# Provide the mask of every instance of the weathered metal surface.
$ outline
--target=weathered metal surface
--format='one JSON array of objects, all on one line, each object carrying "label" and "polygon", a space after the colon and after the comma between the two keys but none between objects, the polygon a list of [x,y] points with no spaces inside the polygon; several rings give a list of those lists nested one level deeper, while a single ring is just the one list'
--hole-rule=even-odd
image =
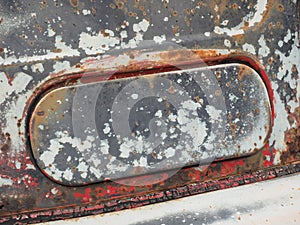
[{"label": "weathered metal surface", "polygon": [[[300,97],[299,66],[299,1],[270,0],[254,1],[172,1],[155,2],[151,1],[57,1],[43,1],[36,3],[25,1],[4,1],[0,2],[0,141],[0,208],[1,222],[30,222],[91,214],[134,207],[207,191],[215,190],[270,178],[299,171],[299,101]],[[267,88],[271,102],[271,132],[262,149],[247,157],[216,162],[205,168],[191,167],[183,169],[171,177],[165,172],[125,179],[121,182],[105,182],[79,187],[65,187],[52,182],[39,170],[31,154],[27,128],[31,111],[29,107],[40,93],[51,87],[55,80],[64,80],[68,74],[83,73],[101,70],[105,73],[120,71],[156,70],[168,64],[177,67],[176,62],[181,62],[182,54],[174,54],[176,48],[188,49],[184,58],[195,60],[196,56],[209,65],[210,59],[224,63],[234,61],[246,62],[260,74]],[[240,181],[233,180],[225,184],[217,180],[231,176],[239,177],[242,173]],[[165,197],[163,190],[178,190]],[[140,57],[145,51],[149,52],[150,59]],[[176,194],[185,189],[184,195]],[[195,187],[191,193],[188,187]],[[256,177],[256,171],[261,171]],[[210,186],[209,180],[214,180]]]},{"label": "weathered metal surface", "polygon": [[228,224],[240,224],[251,225],[264,224],[281,225],[282,223],[289,224],[298,224],[300,220],[299,206],[300,198],[300,174],[267,181],[259,183],[217,192],[208,193],[203,195],[196,195],[172,201],[164,202],[135,209],[136,210],[127,210],[109,213],[102,215],[92,215],[87,217],[44,223],[44,225],[49,225],[90,224],[94,224],[109,225],[113,224],[134,225],[180,225],[193,224],[197,225],[206,224],[215,225]]},{"label": "weathered metal surface", "polygon": [[214,160],[226,159],[240,156],[246,156],[263,147],[270,130],[271,113],[268,93],[260,75],[248,66],[240,64],[226,64],[196,69],[189,69],[114,80],[58,88],[47,92],[36,105],[30,120],[30,141],[34,156],[39,167],[51,178],[66,185],[76,185],[102,181],[106,179],[115,179],[173,169],[179,169],[185,166],[203,164],[207,165]]}]

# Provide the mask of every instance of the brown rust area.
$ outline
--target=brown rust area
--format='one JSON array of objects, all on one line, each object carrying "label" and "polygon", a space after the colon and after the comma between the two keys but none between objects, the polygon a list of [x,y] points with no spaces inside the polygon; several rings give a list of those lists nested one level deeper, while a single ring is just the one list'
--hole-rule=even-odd
[{"label": "brown rust area", "polygon": [[287,147],[286,151],[282,154],[280,160],[281,158],[282,163],[288,163],[298,161],[300,161],[300,106],[298,106],[295,110],[294,112],[289,114],[290,119],[293,118],[293,121],[289,121],[294,123],[296,123],[296,127],[293,127],[286,131],[285,132],[285,142],[287,146]]},{"label": "brown rust area", "polygon": [[56,53],[61,53],[62,51],[62,49],[58,48],[54,48],[56,49],[52,49],[51,52]]},{"label": "brown rust area", "polygon": [[[175,50],[171,48],[165,52],[160,52],[153,56],[149,56],[149,60],[140,61],[136,60],[137,56],[135,58],[134,54],[130,54],[131,58],[130,62],[126,66],[122,65],[116,68],[118,72],[123,72],[123,73],[135,71],[139,71],[156,68],[161,67],[171,66],[175,67],[179,66],[190,65],[194,63],[202,63],[206,65],[211,61],[215,60],[219,57],[221,57],[219,53],[215,50]],[[223,59],[226,55],[222,55]],[[114,70],[113,68],[110,69]]]},{"label": "brown rust area", "polygon": [[170,49],[169,51],[160,53],[158,55],[161,60],[161,61],[171,63],[191,61],[196,61],[194,60],[200,61],[209,58],[213,58],[219,56],[219,55],[216,50],[174,50]]},{"label": "brown rust area", "polygon": [[244,158],[245,166],[241,167],[239,173],[241,173],[245,172],[258,170],[263,168],[264,159],[264,155],[263,155],[262,151],[258,151],[252,155],[248,156],[249,157]]},{"label": "brown rust area", "polygon": [[174,27],[173,30],[173,34],[176,35],[177,34],[179,30],[179,26],[178,25]]},{"label": "brown rust area", "polygon": [[[240,34],[239,35],[235,35],[232,37],[239,45],[240,43],[240,45],[245,43],[245,35],[244,34]],[[244,29],[248,29],[249,28],[245,26]]]},{"label": "brown rust area", "polygon": [[241,81],[243,80],[245,76],[253,74],[252,73],[252,69],[249,67],[242,65],[239,67],[238,78],[238,80]]},{"label": "brown rust area", "polygon": [[100,30],[100,33],[105,37],[109,37],[111,35],[108,33],[104,31],[106,30]]},{"label": "brown rust area", "polygon": [[[226,54],[220,53],[216,50],[206,49],[195,49],[191,50],[183,49],[174,49],[173,47],[169,47],[168,51],[159,52],[152,54],[148,54],[144,55],[139,52],[129,52],[124,54],[129,55],[130,59],[129,63],[125,66],[119,64],[115,57],[110,58],[100,62],[96,61],[88,61],[83,63],[79,63],[74,66],[74,68],[79,68],[82,70],[80,72],[76,72],[76,74],[81,73],[85,73],[93,72],[97,71],[97,75],[99,75],[99,71],[102,71],[101,74],[125,73],[145,70],[150,69],[154,69],[159,67],[172,66],[174,67],[194,64],[194,63],[206,65],[214,65],[219,61],[217,60],[223,61],[231,57],[239,57],[240,53],[238,52]],[[66,73],[69,71],[60,71],[59,73],[49,75],[53,78],[59,78],[64,79],[65,75],[71,75]],[[148,59],[139,60],[140,56],[148,58]],[[252,55],[245,55],[250,57]],[[242,55],[245,56],[244,52]],[[76,77],[77,75],[72,74]]]},{"label": "brown rust area", "polygon": [[239,5],[237,3],[233,3],[235,4],[232,4],[232,8],[236,11],[240,10],[239,9]]},{"label": "brown rust area", "polygon": [[[42,124],[45,126],[44,129],[50,129],[47,125],[50,117],[55,119],[55,121],[60,121],[64,116],[63,108],[60,106],[64,106],[63,101],[65,101],[65,98],[67,94],[67,90],[65,89],[60,89],[57,91],[50,92],[48,97],[44,98],[48,100],[46,101],[41,100],[34,110],[30,121],[30,133],[31,145],[33,150],[38,149],[38,145],[39,146],[44,142],[38,139],[39,135],[39,125]],[[60,104],[56,101],[61,100],[62,103]]]},{"label": "brown rust area", "polygon": [[70,0],[70,4],[74,7],[78,7],[79,1],[80,0]]},{"label": "brown rust area", "polygon": [[284,10],[284,6],[282,4],[278,4],[278,10],[279,12],[283,12]]},{"label": "brown rust area", "polygon": [[0,129],[0,154],[1,152],[4,153],[8,153],[11,147],[11,138],[9,133],[2,133],[1,130],[1,126]]}]

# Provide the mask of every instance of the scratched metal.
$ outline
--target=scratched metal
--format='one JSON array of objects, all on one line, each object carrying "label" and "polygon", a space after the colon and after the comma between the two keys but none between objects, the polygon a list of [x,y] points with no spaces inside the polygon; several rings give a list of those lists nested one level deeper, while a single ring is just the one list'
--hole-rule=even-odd
[{"label": "scratched metal", "polygon": [[[134,207],[204,192],[226,188],[299,172],[300,144],[299,126],[300,122],[299,41],[299,0],[259,0],[238,1],[234,0],[214,1],[207,0],[199,1],[163,1],[139,0],[117,1],[72,0],[68,1],[54,0],[29,1],[15,0],[0,0],[0,169],[0,215],[2,223],[27,223],[100,213]],[[125,179],[124,185],[114,182],[103,182],[80,187],[67,187],[56,183],[47,178],[37,166],[31,154],[29,140],[28,123],[32,112],[30,107],[38,95],[56,87],[51,86],[53,80],[59,79],[64,80],[65,75],[93,71],[125,71],[154,69],[166,64],[173,65],[182,60],[193,60],[198,57],[204,60],[209,59],[219,63],[240,62],[248,65],[260,74],[268,90],[272,112],[271,129],[263,148],[246,157],[214,162],[207,168],[201,168],[194,166],[182,169],[171,177],[165,172]],[[173,46],[190,50],[195,55],[172,53]],[[168,49],[163,48],[166,43],[172,43]],[[134,182],[145,186],[131,186]],[[147,46],[156,46],[153,52]],[[122,54],[112,55],[121,50]],[[160,53],[160,48],[168,53]],[[149,49],[146,54],[143,49]]]},{"label": "scratched metal", "polygon": [[128,78],[89,84],[58,88],[46,93],[37,104],[32,114],[30,131],[31,135],[31,146],[38,165],[49,177],[67,185],[75,185],[102,181],[106,179],[119,178],[172,169],[176,169],[189,165],[203,164],[222,159],[248,155],[263,147],[269,131],[271,114],[268,93],[262,79],[259,74],[249,67],[241,64],[225,64],[220,66],[216,66]]}]

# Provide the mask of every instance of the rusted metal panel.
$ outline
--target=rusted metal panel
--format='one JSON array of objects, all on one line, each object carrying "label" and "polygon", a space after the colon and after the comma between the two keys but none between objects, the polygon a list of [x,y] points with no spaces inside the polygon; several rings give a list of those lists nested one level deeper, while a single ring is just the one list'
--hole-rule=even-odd
[{"label": "rusted metal panel", "polygon": [[[99,213],[138,206],[203,192],[225,188],[299,172],[299,83],[299,1],[282,1],[278,0],[248,1],[165,1],[161,2],[145,1],[80,1],[67,2],[57,1],[43,1],[36,3],[21,1],[0,1],[0,133],[0,208],[1,222],[30,222]],[[217,161],[206,167],[193,166],[182,169],[171,177],[169,171],[127,178],[117,182],[107,181],[79,187],[68,187],[59,185],[51,180],[40,171],[31,152],[28,129],[31,115],[31,106],[40,94],[57,87],[57,80],[71,82],[70,74],[84,74],[99,71],[111,76],[113,71],[121,71],[130,75],[142,70],[159,72],[160,69],[180,66],[183,70],[199,59],[208,66],[233,62],[246,64],[255,70],[261,77],[267,89],[270,102],[270,132],[260,150],[246,157]]]}]

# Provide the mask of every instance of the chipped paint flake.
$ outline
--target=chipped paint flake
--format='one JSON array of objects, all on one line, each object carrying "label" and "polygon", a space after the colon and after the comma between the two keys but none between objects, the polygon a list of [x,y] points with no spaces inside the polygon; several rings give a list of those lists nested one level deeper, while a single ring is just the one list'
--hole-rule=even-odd
[{"label": "chipped paint flake", "polygon": [[166,41],[166,36],[164,35],[160,35],[162,36],[154,36],[153,39],[155,42],[155,43],[160,44],[162,44],[163,41]]},{"label": "chipped paint flake", "polygon": [[224,40],[224,45],[229,48],[231,48],[231,46],[232,46],[230,41],[227,39]]},{"label": "chipped paint flake", "polygon": [[270,54],[270,50],[268,46],[267,45],[266,41],[264,37],[264,35],[261,35],[260,39],[258,41],[259,45],[261,46],[258,51],[258,55],[261,57],[266,57]]},{"label": "chipped paint flake", "polygon": [[87,9],[83,9],[82,12],[82,14],[86,16],[86,15],[90,15],[91,13],[91,11]]},{"label": "chipped paint flake", "polygon": [[251,44],[246,43],[242,46],[243,50],[243,51],[248,52],[254,55],[256,55],[256,51],[254,46]]},{"label": "chipped paint flake", "polygon": [[12,180],[8,178],[2,178],[0,175],[0,187],[7,186],[9,186],[13,184]]},{"label": "chipped paint flake", "polygon": [[111,48],[116,46],[116,45],[120,44],[120,40],[116,37],[114,37],[114,35],[113,31],[107,30],[106,29],[104,34],[101,33],[101,32],[96,35],[93,35],[83,32],[80,34],[79,43],[79,47],[83,49],[88,55],[95,54],[103,53],[107,51]]},{"label": "chipped paint flake", "polygon": [[4,72],[0,72],[0,86],[1,90],[0,95],[0,104],[4,102],[6,98],[12,94],[12,93],[19,94],[23,91],[25,90],[32,78],[31,76],[23,72],[16,73],[11,85],[9,82]]},{"label": "chipped paint flake", "polygon": [[68,71],[66,70],[70,69],[71,65],[70,67],[70,63],[69,61],[65,61],[61,62],[60,61],[56,61],[54,65],[53,66],[53,73],[57,73],[63,71]]},{"label": "chipped paint flake", "polygon": [[43,73],[44,71],[44,67],[42,63],[38,63],[31,66],[32,73],[33,72],[34,73],[38,72]]}]

